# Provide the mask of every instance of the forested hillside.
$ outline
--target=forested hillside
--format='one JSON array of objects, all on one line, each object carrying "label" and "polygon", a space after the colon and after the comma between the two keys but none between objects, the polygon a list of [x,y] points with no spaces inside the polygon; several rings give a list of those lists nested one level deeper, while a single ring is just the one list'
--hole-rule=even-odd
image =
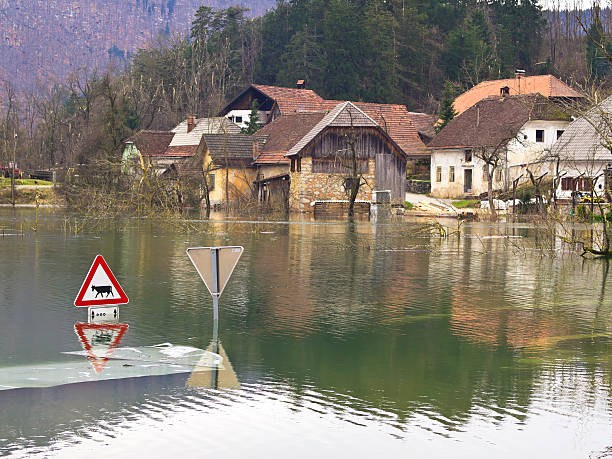
[{"label": "forested hillside", "polygon": [[[530,74],[551,73],[569,82],[610,83],[612,72],[605,50],[610,54],[610,11],[543,12],[534,0],[492,0],[488,2],[425,0],[297,0],[279,3],[263,16],[253,18],[245,8],[233,7],[218,10],[202,5],[191,19],[189,34],[162,37],[129,57],[119,72],[88,65],[88,60],[75,57],[72,63],[82,69],[64,80],[22,97],[16,95],[13,86],[5,84],[0,92],[0,132],[5,156],[14,133],[24,140],[18,144],[25,162],[48,166],[84,163],[96,158],[116,158],[125,139],[140,129],[169,129],[190,114],[214,117],[229,100],[250,83],[294,86],[297,79],[306,79],[306,86],[328,99],[399,103],[411,109],[439,113],[441,98],[449,108],[453,95],[484,80],[512,76],[518,67]],[[584,31],[605,45],[598,49]]]}]

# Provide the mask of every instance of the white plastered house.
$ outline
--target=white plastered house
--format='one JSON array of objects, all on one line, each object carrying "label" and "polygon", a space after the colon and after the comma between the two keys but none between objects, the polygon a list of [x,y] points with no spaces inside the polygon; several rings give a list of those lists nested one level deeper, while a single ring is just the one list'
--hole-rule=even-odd
[{"label": "white plastered house", "polygon": [[487,191],[488,184],[485,172],[485,163],[480,157],[493,152],[499,157],[497,168],[493,173],[493,190],[506,190],[512,188],[512,181],[522,175],[523,179],[527,178],[526,169],[531,164],[532,172],[537,173],[539,169],[533,165],[550,150],[557,138],[561,137],[569,123],[569,118],[560,106],[539,95],[509,96],[489,97],[480,101],[448,123],[429,145],[431,152],[431,196],[442,198],[459,198],[469,196],[477,196]]}]

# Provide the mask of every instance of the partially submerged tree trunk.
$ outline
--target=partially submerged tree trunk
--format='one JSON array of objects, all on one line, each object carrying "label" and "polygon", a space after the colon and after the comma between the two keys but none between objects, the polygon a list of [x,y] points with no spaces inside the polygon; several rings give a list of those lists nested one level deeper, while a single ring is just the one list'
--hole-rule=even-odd
[{"label": "partially submerged tree trunk", "polygon": [[355,139],[348,139],[351,156],[351,178],[350,176],[351,184],[349,198],[349,203],[348,216],[353,218],[354,214],[354,204],[356,200],[359,190],[361,183],[361,176],[358,170],[357,154],[355,146]]},{"label": "partially submerged tree trunk", "polygon": [[494,222],[497,218],[497,215],[494,203],[493,194],[493,186],[492,181],[494,169],[493,171],[489,170],[494,166],[487,163],[485,163],[485,174],[487,182],[487,189],[489,206],[491,218]]},{"label": "partially submerged tree trunk", "polygon": [[538,212],[542,215],[546,215],[546,207],[542,199],[541,186],[542,179],[549,173],[547,172],[536,178],[534,176],[532,172],[527,168],[527,172],[531,181],[535,188],[535,193],[536,203],[538,207]]}]

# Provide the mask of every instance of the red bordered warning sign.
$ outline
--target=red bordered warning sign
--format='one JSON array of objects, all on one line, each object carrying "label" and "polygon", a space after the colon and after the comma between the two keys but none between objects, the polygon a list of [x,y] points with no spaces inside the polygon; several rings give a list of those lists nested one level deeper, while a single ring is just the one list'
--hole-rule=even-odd
[{"label": "red bordered warning sign", "polygon": [[109,324],[96,324],[77,322],[74,326],[75,331],[83,347],[87,354],[88,359],[97,373],[101,373],[115,348],[117,347],[129,327],[127,323]]},{"label": "red bordered warning sign", "polygon": [[129,300],[105,261],[101,255],[97,255],[90,269],[74,302],[75,306],[80,307],[125,304],[129,302]]}]

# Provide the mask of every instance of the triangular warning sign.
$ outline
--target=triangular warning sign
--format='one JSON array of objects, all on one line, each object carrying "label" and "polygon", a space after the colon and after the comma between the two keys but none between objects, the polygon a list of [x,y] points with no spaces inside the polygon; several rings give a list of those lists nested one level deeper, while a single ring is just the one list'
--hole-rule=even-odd
[{"label": "triangular warning sign", "polygon": [[81,307],[124,304],[130,302],[107,264],[101,255],[97,255],[90,269],[74,302],[75,306]]},{"label": "triangular warning sign", "polygon": [[119,344],[125,333],[129,327],[127,323],[111,324],[94,324],[77,322],[74,326],[75,331],[81,343],[83,348],[87,353],[87,357],[96,372],[101,373],[114,350]]},{"label": "triangular warning sign", "polygon": [[[227,246],[223,247],[207,247],[187,248],[187,254],[211,294],[220,296],[224,289],[244,249],[240,246]],[[217,268],[215,276],[215,264]]]}]

